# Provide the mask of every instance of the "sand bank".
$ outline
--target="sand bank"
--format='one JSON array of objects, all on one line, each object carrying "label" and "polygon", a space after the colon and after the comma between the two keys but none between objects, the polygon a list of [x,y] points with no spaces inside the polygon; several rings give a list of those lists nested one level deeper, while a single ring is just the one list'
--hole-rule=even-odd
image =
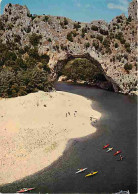
[{"label": "sand bank", "polygon": [[13,182],[20,179],[37,172],[41,170],[49,165],[61,156],[66,147],[67,143],[69,139],[74,138],[83,137],[92,134],[97,130],[91,125],[90,117],[93,116],[98,119],[100,118],[101,114],[91,109],[91,101],[81,96],[76,95],[64,92],[53,92],[49,93],[39,92],[38,93],[30,94],[26,96],[9,99],[4,99],[0,100],[0,169],[0,185]]}]

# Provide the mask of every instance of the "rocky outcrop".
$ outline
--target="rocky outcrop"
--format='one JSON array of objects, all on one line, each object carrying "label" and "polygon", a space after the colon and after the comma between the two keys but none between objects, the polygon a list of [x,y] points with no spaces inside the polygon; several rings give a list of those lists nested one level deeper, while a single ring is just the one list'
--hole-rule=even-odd
[{"label": "rocky outcrop", "polygon": [[135,20],[137,20],[137,0],[132,0],[132,1],[129,6],[128,11],[128,15]]},{"label": "rocky outcrop", "polygon": [[102,20],[98,21],[93,21],[90,23],[85,23],[75,22],[67,18],[62,17],[50,16],[44,16],[31,15],[28,9],[24,6],[8,4],[5,8],[4,13],[0,19],[0,24],[3,26],[0,31],[2,41],[5,43],[8,41],[15,41],[15,37],[20,37],[18,42],[16,44],[24,49],[27,44],[30,48],[34,47],[30,43],[29,37],[33,34],[41,35],[41,39],[38,45],[39,53],[42,54],[47,54],[50,58],[49,62],[49,66],[52,72],[51,79],[54,80],[58,78],[58,72],[62,66],[66,64],[70,59],[79,57],[80,58],[86,58],[92,61],[95,60],[103,72],[107,80],[112,83],[113,87],[116,92],[128,93],[136,89],[137,84],[136,59],[136,18],[133,13],[135,9],[134,3],[135,4],[136,0],[130,3],[129,11],[129,15],[132,18],[126,18],[125,15],[118,16],[112,20],[109,24]]}]

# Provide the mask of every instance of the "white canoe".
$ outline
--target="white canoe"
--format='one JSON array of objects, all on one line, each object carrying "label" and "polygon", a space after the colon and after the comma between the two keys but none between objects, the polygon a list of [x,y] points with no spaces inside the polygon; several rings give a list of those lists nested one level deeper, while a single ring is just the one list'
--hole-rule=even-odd
[{"label": "white canoe", "polygon": [[109,152],[113,150],[113,146],[112,148],[108,148],[106,152]]},{"label": "white canoe", "polygon": [[75,173],[77,174],[85,171],[87,168],[82,168],[84,169],[77,169],[79,170]]}]

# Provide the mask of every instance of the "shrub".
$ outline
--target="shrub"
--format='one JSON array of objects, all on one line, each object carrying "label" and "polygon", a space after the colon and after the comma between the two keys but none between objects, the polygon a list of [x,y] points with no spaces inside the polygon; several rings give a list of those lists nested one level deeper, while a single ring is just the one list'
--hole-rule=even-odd
[{"label": "shrub", "polygon": [[81,26],[79,22],[78,23],[74,23],[74,27],[77,31],[80,27],[81,29]]},{"label": "shrub", "polygon": [[126,51],[130,53],[131,52],[130,45],[129,43],[125,43],[125,45]]},{"label": "shrub", "polygon": [[92,81],[94,80],[94,76],[99,73],[102,73],[100,69],[97,66],[96,62],[93,62],[93,63],[86,59],[77,58],[77,59],[72,60],[67,63],[63,69],[61,73],[60,71],[61,74],[67,76],[67,79],[72,79],[75,83],[78,80]]},{"label": "shrub", "polygon": [[117,18],[117,23],[121,23],[121,22],[120,18]]},{"label": "shrub", "polygon": [[39,59],[38,49],[36,48],[32,49],[31,48],[28,52],[29,56],[35,59]]},{"label": "shrub", "polygon": [[118,61],[121,61],[122,56],[121,55],[117,55],[116,58]]},{"label": "shrub", "polygon": [[24,48],[24,51],[27,52],[29,51],[30,47],[26,45]]},{"label": "shrub", "polygon": [[30,33],[31,31],[31,27],[28,26],[28,27],[24,29],[26,32],[26,33]]},{"label": "shrub", "polygon": [[68,25],[68,21],[67,18],[64,17],[64,25]]},{"label": "shrub", "polygon": [[4,30],[4,22],[3,24],[2,20],[0,20],[0,30]]},{"label": "shrub", "polygon": [[52,42],[51,38],[48,38],[48,41],[51,42]]},{"label": "shrub", "polygon": [[60,24],[63,29],[64,27],[64,23],[60,21]]},{"label": "shrub", "polygon": [[17,66],[22,68],[25,69],[27,68],[27,66],[23,60],[22,58],[17,58],[16,61],[15,61]]},{"label": "shrub", "polygon": [[105,76],[101,73],[96,73],[98,74],[94,75],[94,79],[97,81],[106,81],[106,80]]},{"label": "shrub", "polygon": [[125,44],[126,40],[123,38],[120,39],[121,44]]},{"label": "shrub", "polygon": [[97,39],[100,40],[101,43],[103,40],[103,36],[99,35],[97,35]]},{"label": "shrub", "polygon": [[115,36],[116,39],[120,40],[120,41],[123,45],[125,42],[125,38],[124,40],[123,33],[122,32],[118,32]]},{"label": "shrub", "polygon": [[104,35],[108,35],[108,31],[106,30],[100,29],[100,33]]},{"label": "shrub", "polygon": [[87,33],[87,28],[85,27],[86,28],[82,28],[82,33]]},{"label": "shrub", "polygon": [[93,47],[94,45],[95,49],[98,49],[99,47],[99,41],[98,40],[94,40],[93,43]]},{"label": "shrub", "polygon": [[67,50],[67,46],[66,46],[62,44],[61,45],[61,49],[63,50]]},{"label": "shrub", "polygon": [[132,20],[131,16],[129,16],[127,20],[127,22],[131,22]]},{"label": "shrub", "polygon": [[34,13],[34,15],[30,14],[27,14],[27,16],[31,18],[33,20],[37,17]]},{"label": "shrub", "polygon": [[98,27],[94,25],[92,25],[91,30],[98,31]]},{"label": "shrub", "polygon": [[111,40],[112,39],[114,38],[114,33],[111,32],[109,36]]},{"label": "shrub", "polygon": [[75,38],[78,34],[75,29],[74,31],[73,29],[72,34]]},{"label": "shrub", "polygon": [[110,48],[108,48],[110,47],[106,48],[105,52],[111,54],[112,52]]},{"label": "shrub", "polygon": [[10,22],[7,26],[8,31],[9,30],[13,30],[11,29],[15,26],[11,23]]},{"label": "shrub", "polygon": [[103,44],[105,48],[109,48],[110,46],[110,40],[107,38],[105,38],[103,42]]},{"label": "shrub", "polygon": [[5,55],[6,60],[9,60],[14,61],[18,58],[17,57],[15,53],[11,51],[7,51]]},{"label": "shrub", "polygon": [[115,43],[114,47],[115,45],[115,48],[117,48],[119,47],[118,43]]},{"label": "shrub", "polygon": [[130,47],[130,44],[129,43],[125,43],[125,48]]},{"label": "shrub", "polygon": [[128,54],[125,53],[124,56],[125,59],[128,60]]},{"label": "shrub", "polygon": [[22,49],[20,49],[17,51],[21,54],[25,54],[25,50],[21,48]]},{"label": "shrub", "polygon": [[85,42],[85,47],[86,49],[90,47],[90,43],[88,41],[86,44]]},{"label": "shrub", "polygon": [[127,47],[126,50],[128,53],[131,53],[131,51],[130,47]]},{"label": "shrub", "polygon": [[45,22],[47,22],[49,18],[49,16],[45,16],[43,20]]},{"label": "shrub", "polygon": [[14,41],[18,43],[20,43],[21,37],[18,35],[14,35]]},{"label": "shrub", "polygon": [[35,33],[33,33],[29,38],[30,43],[34,46],[37,46],[39,44],[40,40],[42,37],[42,35],[38,35]]},{"label": "shrub", "polygon": [[69,32],[67,35],[67,39],[71,42],[73,42],[72,32]]},{"label": "shrub", "polygon": [[132,64],[125,63],[127,64],[124,65],[124,69],[127,71],[132,70]]}]

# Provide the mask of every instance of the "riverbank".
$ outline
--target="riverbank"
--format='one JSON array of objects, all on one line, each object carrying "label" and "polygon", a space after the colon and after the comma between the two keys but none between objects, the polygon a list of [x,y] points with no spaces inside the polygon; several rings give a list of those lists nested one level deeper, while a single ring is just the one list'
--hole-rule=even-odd
[{"label": "riverbank", "polygon": [[0,99],[0,128],[1,132],[0,141],[0,185],[12,182],[33,174],[43,169],[51,164],[60,157],[65,149],[67,144],[70,139],[75,138],[84,137],[91,134],[95,132],[96,130],[91,124],[90,116],[99,119],[101,116],[101,114],[91,108],[91,100],[78,95],[57,91],[59,92],[53,92],[47,93],[43,92],[33,93],[26,96],[19,97],[10,99]]},{"label": "riverbank", "polygon": [[[97,87],[105,90],[114,91],[112,84],[106,80],[102,81],[98,80],[100,81],[92,82],[81,80],[76,80],[76,82],[75,83],[84,85],[85,86]],[[62,75],[62,76],[59,77],[58,82],[73,83],[74,83],[74,81],[70,79],[67,79],[67,77]]]}]

